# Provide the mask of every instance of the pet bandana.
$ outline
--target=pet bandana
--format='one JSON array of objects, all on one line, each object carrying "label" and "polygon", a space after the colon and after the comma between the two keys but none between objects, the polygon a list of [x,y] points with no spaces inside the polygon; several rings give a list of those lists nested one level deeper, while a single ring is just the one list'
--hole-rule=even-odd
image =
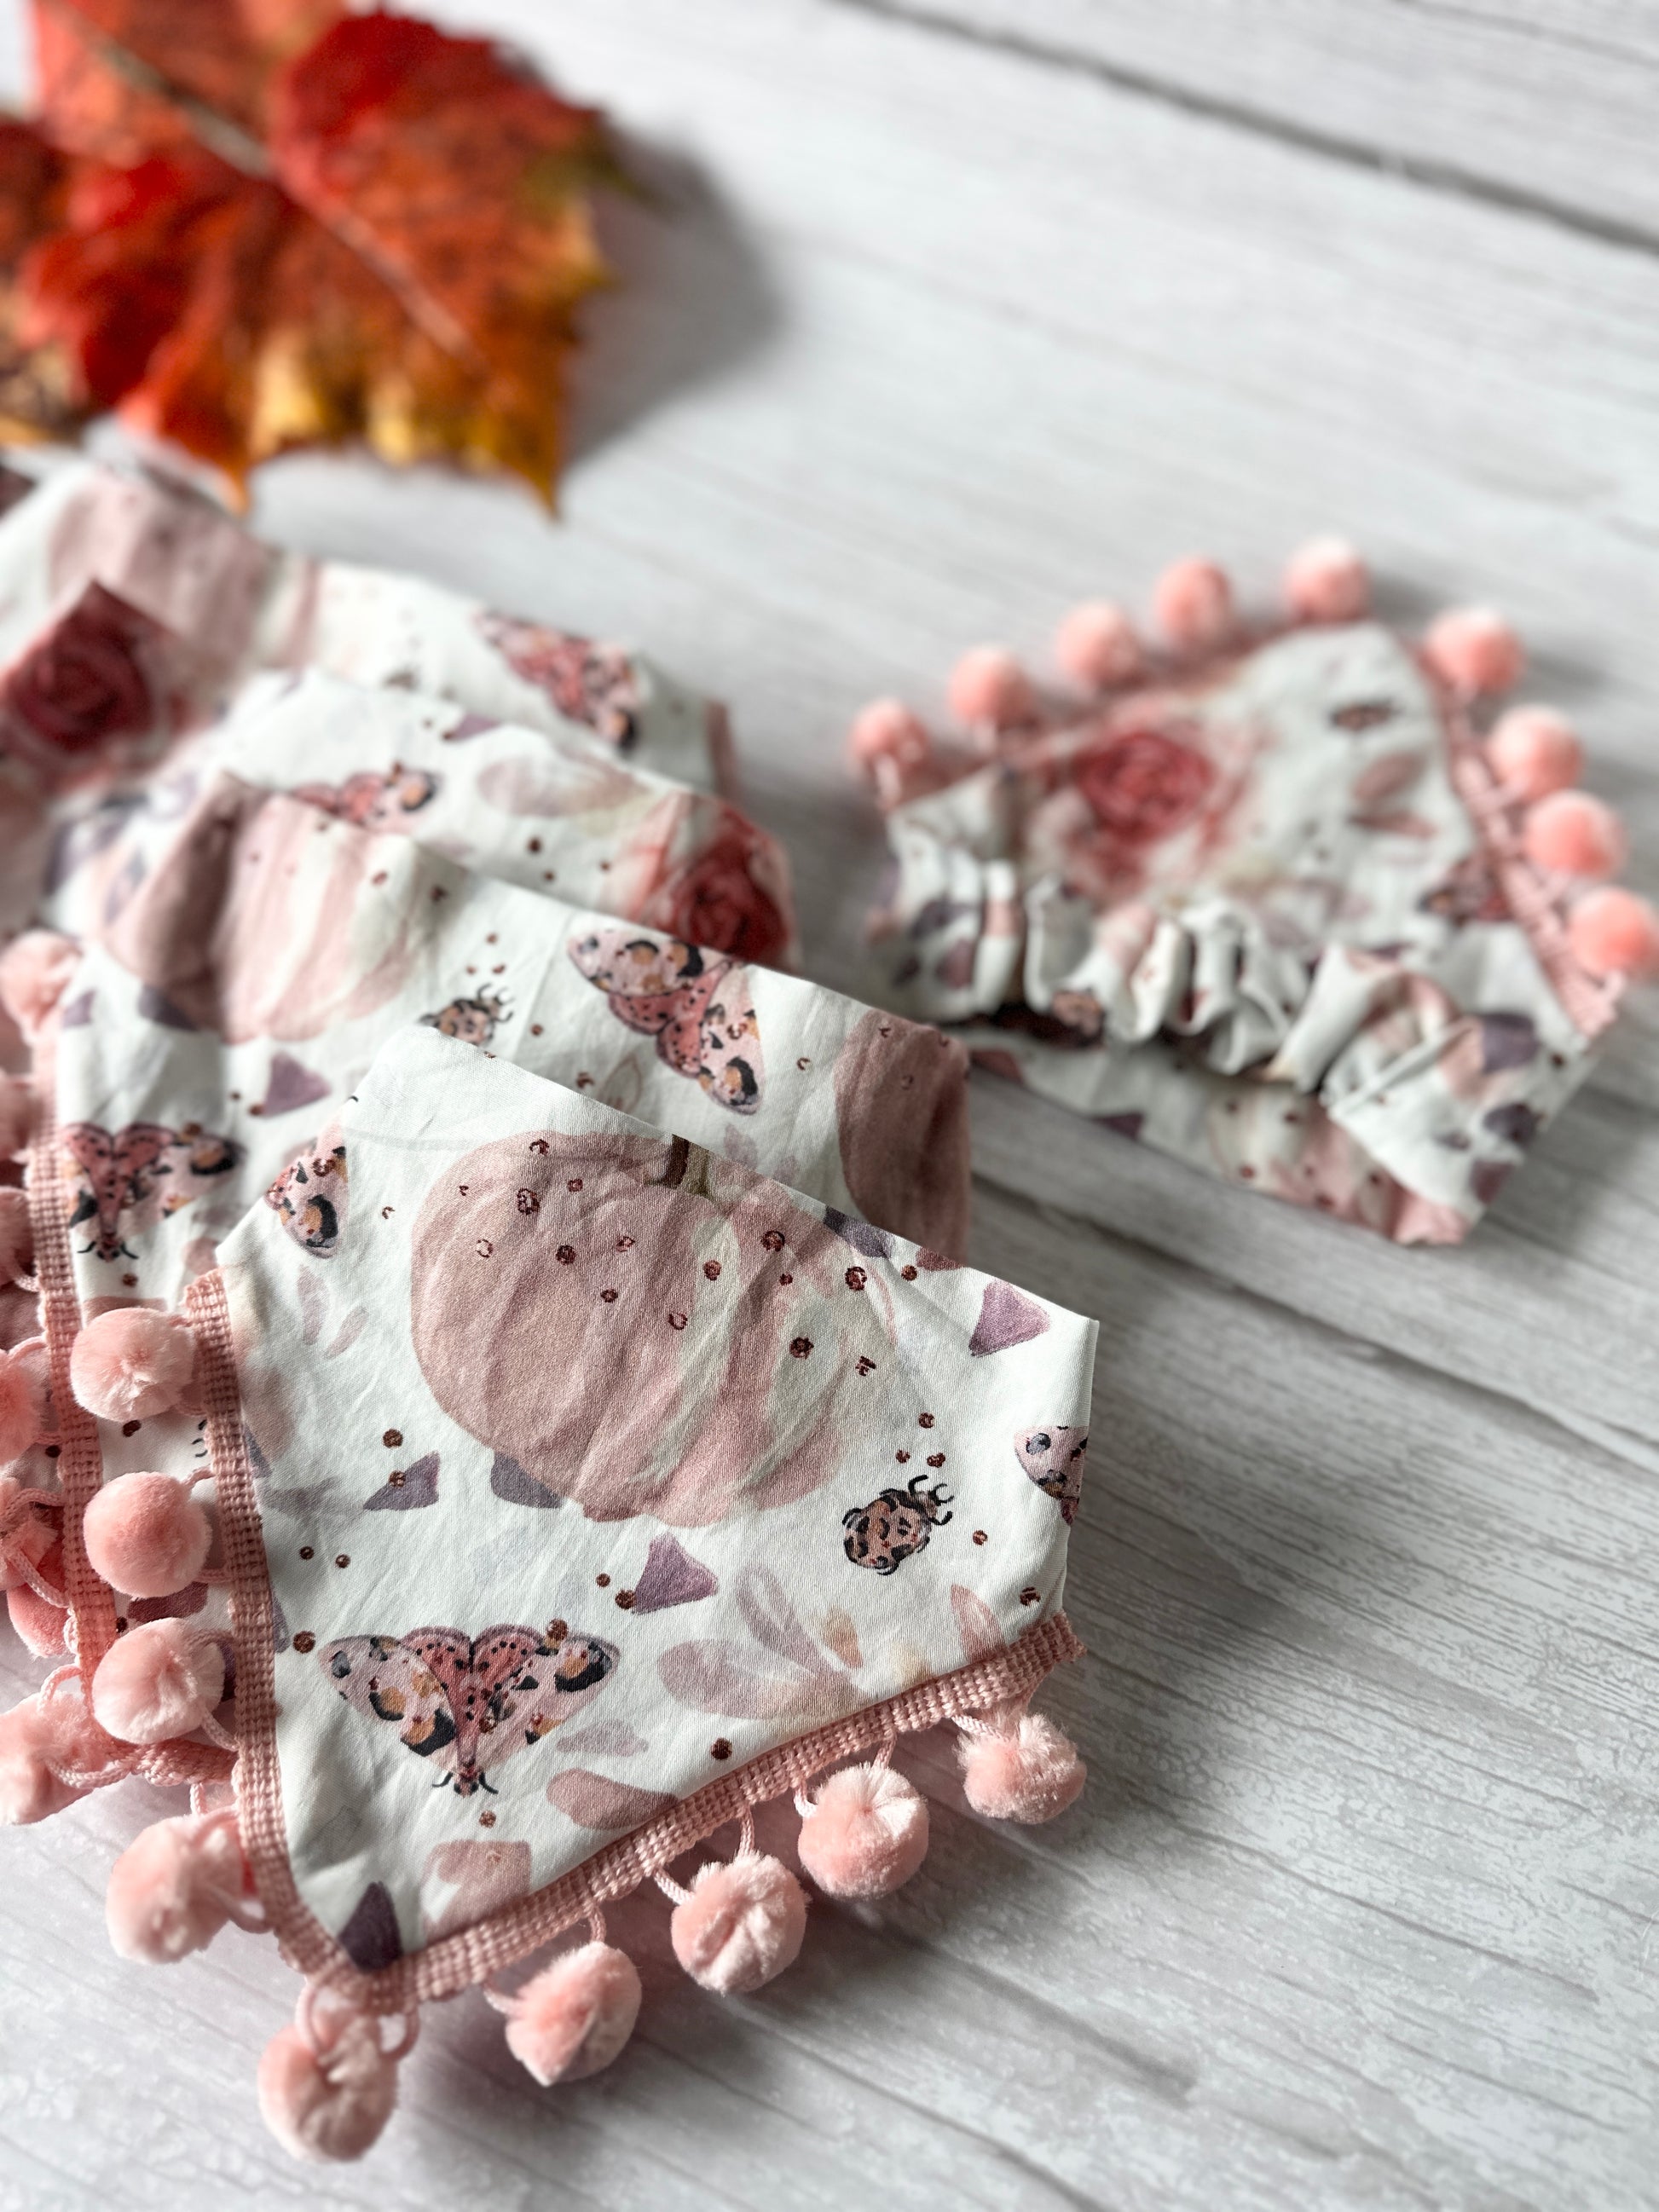
[{"label": "pet bandana", "polygon": [[973,748],[951,753],[894,702],[878,702],[855,725],[854,749],[878,777],[894,864],[890,891],[875,920],[889,999],[914,1014],[955,1024],[979,1064],[1195,1165],[1414,1243],[1462,1237],[1586,1073],[1594,1042],[1613,1016],[1623,967],[1650,958],[1659,932],[1641,902],[1583,880],[1617,867],[1623,841],[1607,808],[1574,791],[1578,746],[1558,716],[1518,708],[1481,742],[1477,702],[1514,680],[1520,650],[1495,617],[1474,612],[1443,617],[1419,648],[1364,613],[1364,572],[1346,549],[1325,544],[1292,566],[1297,623],[1251,638],[1235,617],[1225,579],[1208,563],[1182,563],[1160,586],[1160,611],[1174,649],[1155,658],[1113,607],[1080,609],[1060,635],[1061,650],[1090,698],[1044,702],[1008,655],[970,654],[952,685]]},{"label": "pet bandana", "polygon": [[[111,1933],[130,1956],[176,1960],[230,1920],[272,1929],[307,1984],[260,2069],[261,2108],[299,2155],[356,2156],[385,2124],[422,2003],[484,1982],[515,2051],[544,2082],[592,2071],[622,2047],[641,2001],[632,1963],[605,1942],[604,1905],[654,1878],[673,1899],[676,1954],[712,1990],[754,1989],[790,1961],[803,1939],[805,1899],[790,1869],[754,1845],[753,1807],[794,1790],[803,1866],[827,1894],[878,1896],[912,1873],[926,1849],[927,1806],[889,1759],[899,1734],[949,1721],[963,1733],[968,1802],[988,1816],[1047,1819],[1082,1787],[1075,1753],[1027,1704],[1046,1672],[1079,1650],[1060,1610],[1066,1533],[1080,1495],[1096,1326],[713,1151],[425,1024],[399,1021],[298,1162],[255,1200],[203,1270],[131,1217],[133,1158],[92,1188],[68,1127],[37,1134],[30,1182],[52,1382],[43,1430],[64,1486],[52,1494],[18,1467],[7,1559],[57,1498],[76,1658],[0,1725],[0,1790],[11,1819],[33,1819],[125,1772],[192,1784],[192,1811],[145,1832],[112,1875]],[[330,992],[348,1003],[445,881],[456,914],[518,957],[514,908],[538,916],[552,948],[525,985],[526,1012],[558,994],[556,906],[282,797],[224,784],[193,836],[232,824],[228,854],[253,853],[249,911],[274,922],[269,884],[290,880],[289,920],[320,902],[340,848],[386,896],[395,925],[354,937]],[[116,938],[82,963],[42,1029],[40,1065],[68,1099],[77,1037],[137,1034],[130,1006],[71,1021],[79,995],[140,988]],[[223,992],[219,1038],[162,1024],[154,1042],[236,1073],[244,1000]],[[157,1249],[139,1305],[74,1293]],[[590,1937],[510,1990],[501,1973],[584,1923]],[[733,1823],[738,1847],[678,1881],[672,1865]],[[207,939],[222,975],[236,971],[235,892]],[[698,1085],[659,1081],[644,1101],[723,1111]],[[351,1065],[367,1014],[330,1032],[330,1063]],[[258,1009],[295,1003],[286,979],[254,978]],[[392,963],[399,985],[437,956],[429,945]],[[207,1603],[228,1589],[234,1627]]]},{"label": "pet bandana", "polygon": [[678,685],[641,654],[504,616],[462,595],[407,575],[280,552],[258,543],[216,507],[179,489],[77,459],[33,482],[9,469],[0,488],[0,814],[10,858],[2,921],[14,929],[29,919],[55,842],[88,834],[83,818],[124,792],[131,795],[182,735],[213,720],[244,678],[258,668],[314,665],[365,687],[392,689],[455,702],[483,727],[498,720],[588,745],[697,789],[730,788],[732,756],[724,710]]}]

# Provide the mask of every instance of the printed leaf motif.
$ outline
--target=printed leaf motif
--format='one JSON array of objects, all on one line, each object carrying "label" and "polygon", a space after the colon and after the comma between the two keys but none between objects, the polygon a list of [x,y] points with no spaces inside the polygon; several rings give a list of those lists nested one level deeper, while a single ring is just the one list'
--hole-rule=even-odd
[{"label": "printed leaf motif", "polygon": [[980,1316],[968,1347],[971,1357],[986,1357],[1030,1340],[1047,1332],[1050,1325],[1047,1311],[1035,1300],[1000,1280],[991,1280],[984,1291]]},{"label": "printed leaf motif", "polygon": [[490,45],[392,13],[349,14],[332,0],[228,6],[223,0],[40,0],[40,110],[38,125],[7,125],[0,151],[0,429],[58,436],[90,412],[114,406],[144,433],[173,438],[240,487],[253,465],[289,447],[361,437],[389,461],[442,457],[516,473],[550,496],[560,459],[560,402],[579,301],[608,278],[592,234],[588,192],[618,176],[598,113],[567,103]]},{"label": "printed leaf motif", "polygon": [[712,1571],[690,1556],[672,1535],[659,1535],[652,1540],[645,1565],[635,1584],[634,1610],[638,1614],[700,1601],[717,1592],[720,1580]]},{"label": "printed leaf motif", "polygon": [[971,1663],[999,1654],[1006,1648],[1006,1639],[994,1613],[977,1594],[961,1584],[951,1584],[950,1595],[965,1663]]},{"label": "printed leaf motif", "polygon": [[865,1699],[850,1676],[830,1660],[799,1617],[775,1574],[763,1568],[746,1570],[738,1581],[738,1611],[756,1643],[787,1662],[785,1667],[751,1663],[740,1644],[730,1638],[696,1639],[672,1647],[658,1662],[659,1676],[672,1697],[697,1710],[731,1717],[829,1719],[854,1710]]},{"label": "printed leaf motif", "polygon": [[365,1510],[404,1510],[434,1505],[438,1501],[439,1454],[430,1452],[414,1462],[407,1469],[394,1470],[386,1483],[363,1503]]},{"label": "printed leaf motif", "polygon": [[366,1887],[344,1925],[338,1930],[338,1940],[355,1964],[365,1972],[375,1972],[395,1962],[404,1953],[395,1909],[390,1893],[384,1884],[375,1881]]},{"label": "printed leaf motif", "polygon": [[642,1789],[580,1768],[565,1771],[549,1783],[546,1794],[550,1802],[578,1826],[598,1832],[616,1832],[631,1829],[669,1809],[676,1802],[671,1794]]},{"label": "printed leaf motif", "polygon": [[423,1930],[428,1943],[474,1923],[529,1893],[532,1877],[532,1855],[528,1842],[462,1839],[435,1845],[428,1853],[422,1873],[421,1896]]}]

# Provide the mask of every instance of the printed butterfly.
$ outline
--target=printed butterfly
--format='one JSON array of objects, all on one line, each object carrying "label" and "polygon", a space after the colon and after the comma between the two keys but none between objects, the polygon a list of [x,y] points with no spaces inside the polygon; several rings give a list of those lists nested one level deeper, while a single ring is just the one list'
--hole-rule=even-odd
[{"label": "printed butterfly", "polygon": [[455,1628],[421,1627],[398,1638],[383,1635],[353,1636],[330,1643],[318,1655],[319,1662],[343,1699],[357,1712],[396,1725],[401,1742],[438,1769],[438,1787],[447,1782],[464,1798],[481,1789],[495,1794],[484,1774],[519,1751],[542,1740],[594,1697],[614,1672],[620,1656],[616,1647],[594,1637],[567,1632],[556,1644],[527,1626],[499,1625],[472,1638]]},{"label": "printed butterfly", "polygon": [[361,771],[337,785],[319,782],[295,787],[292,796],[355,826],[380,830],[408,830],[410,817],[432,801],[440,788],[440,779],[428,772],[395,766],[388,772]]},{"label": "printed butterfly", "polygon": [[763,1075],[759,1033],[744,964],[725,955],[706,952],[674,939],[659,939],[615,928],[585,934],[571,941],[568,951],[580,972],[606,995],[609,1012],[629,1028],[655,1037],[659,1057],[678,1073],[694,1079],[715,1102],[738,1113],[752,1113],[759,1102]]},{"label": "printed butterfly", "polygon": [[[136,1256],[124,1239],[123,1229],[146,1226],[155,1216],[177,1210],[190,1200],[179,1183],[213,1180],[229,1172],[239,1163],[242,1149],[231,1140],[190,1126],[181,1130],[141,1121],[112,1133],[92,1122],[69,1123],[60,1133],[64,1148],[80,1171],[76,1203],[67,1219],[70,1229],[93,1219],[97,1224],[93,1243],[82,1249],[105,1261]],[[175,1152],[184,1154],[179,1161],[166,1157]]]},{"label": "printed butterfly", "polygon": [[643,699],[629,656],[619,648],[483,610],[474,617],[481,632],[520,678],[539,690],[558,713],[590,728],[608,742],[624,750],[633,741]]}]

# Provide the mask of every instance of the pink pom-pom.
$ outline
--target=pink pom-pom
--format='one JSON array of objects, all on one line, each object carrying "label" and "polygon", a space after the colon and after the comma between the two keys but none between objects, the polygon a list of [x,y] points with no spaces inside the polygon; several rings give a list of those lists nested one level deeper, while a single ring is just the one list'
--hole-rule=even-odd
[{"label": "pink pom-pom", "polygon": [[197,1360],[194,1336],[184,1317],[142,1307],[122,1307],[106,1311],[87,1324],[77,1334],[71,1352],[70,1382],[76,1398],[90,1413],[114,1422],[148,1419],[175,1410],[188,1394]]},{"label": "pink pom-pom", "polygon": [[1199,556],[1179,560],[1164,571],[1154,589],[1153,607],[1157,625],[1172,645],[1182,650],[1195,651],[1220,647],[1233,635],[1237,622],[1231,585],[1224,571],[1215,562]]},{"label": "pink pom-pom", "polygon": [[556,1959],[513,1995],[506,2038],[509,2049],[541,2086],[584,2078],[611,2064],[633,2033],[641,2000],[641,1985],[636,1968],[627,1954],[601,1942],[592,1942]]},{"label": "pink pom-pom", "polygon": [[919,718],[899,700],[882,697],[866,705],[855,717],[848,732],[848,750],[856,765],[871,772],[879,760],[889,759],[902,769],[915,769],[926,760],[930,747],[927,732]]},{"label": "pink pom-pom", "polygon": [[23,1565],[37,1569],[59,1538],[52,1522],[31,1504],[20,1504],[23,1486],[10,1475],[0,1475],[0,1589],[9,1591],[30,1586]]},{"label": "pink pom-pom", "polygon": [[112,1747],[88,1715],[76,1691],[70,1687],[44,1698],[38,1694],[0,1717],[0,1825],[32,1825],[55,1814],[84,1795],[91,1784],[73,1778],[94,1774],[106,1765]]},{"label": "pink pom-pom", "polygon": [[1020,1718],[1017,1731],[969,1738],[963,1748],[964,1793],[970,1806],[983,1816],[1030,1825],[1051,1820],[1073,1802],[1084,1786],[1086,1771],[1070,1740],[1042,1716],[1027,1713]]},{"label": "pink pom-pom", "polygon": [[35,928],[18,936],[0,956],[0,1001],[28,1041],[33,1042],[51,1014],[80,960],[79,948],[73,940],[53,931]]},{"label": "pink pom-pom", "polygon": [[33,1121],[33,1106],[29,1085],[17,1077],[0,1074],[0,1158],[14,1159],[24,1152],[29,1143]]},{"label": "pink pom-pom", "polygon": [[33,1274],[33,1235],[26,1193],[12,1186],[0,1186],[0,1283],[15,1283]]},{"label": "pink pom-pom", "polygon": [[1529,808],[1522,823],[1522,845],[1528,856],[1541,869],[1590,878],[1602,878],[1618,872],[1627,854],[1627,838],[1617,814],[1603,802],[1581,791],[1560,791],[1547,795]]},{"label": "pink pom-pom", "polygon": [[1507,792],[1524,800],[1535,800],[1572,786],[1583,769],[1583,745],[1565,717],[1542,706],[1520,706],[1510,710],[1499,719],[1485,741],[1485,752],[1494,774]]},{"label": "pink pom-pom", "polygon": [[293,2156],[309,2162],[343,2161],[360,2158],[373,2146],[388,2122],[397,2100],[397,2062],[382,2047],[378,2021],[357,2012],[337,2017],[318,2012],[318,2050],[293,2025],[279,2033],[266,2047],[258,2068],[258,2089],[261,2113],[269,2130]]},{"label": "pink pom-pom", "polygon": [[123,1474],[98,1491],[87,1507],[82,1532],[85,1553],[94,1571],[112,1587],[137,1598],[172,1595],[195,1579],[208,1554],[211,1539],[208,1519],[185,1483],[161,1473],[139,1472]]},{"label": "pink pom-pom", "polygon": [[910,1878],[921,1865],[927,1849],[929,1822],[927,1804],[912,1783],[890,1768],[870,1764],[843,1768],[829,1776],[818,1789],[799,1830],[799,1850],[803,1867],[821,1890],[836,1897],[868,1899],[889,1894]]},{"label": "pink pom-pom", "polygon": [[746,1851],[728,1863],[709,1862],[694,1875],[690,1898],[677,1906],[671,1918],[671,1941],[682,1968],[703,1987],[721,1994],[743,1994],[759,1988],[785,1969],[799,1954],[805,1930],[805,1898],[798,1881],[775,1857]]},{"label": "pink pom-pom", "polygon": [[1514,686],[1524,665],[1524,652],[1514,630],[1500,616],[1489,609],[1476,607],[1447,611],[1431,624],[1423,641],[1423,653],[1430,666],[1455,693],[1465,698],[1500,694]]},{"label": "pink pom-pom", "polygon": [[951,711],[963,724],[1003,729],[1031,720],[1037,708],[1030,681],[1016,657],[1005,648],[987,646],[971,649],[957,661],[948,682],[947,696]]},{"label": "pink pom-pom", "polygon": [[0,1354],[0,1464],[15,1459],[29,1448],[40,1434],[46,1420],[46,1396],[40,1364],[20,1350]]},{"label": "pink pom-pom", "polygon": [[1133,679],[1141,670],[1143,659],[1139,640],[1127,612],[1109,601],[1092,601],[1079,605],[1065,617],[1055,633],[1054,652],[1061,667],[1079,684],[1094,690],[1106,690]]},{"label": "pink pom-pom", "polygon": [[1353,546],[1339,537],[1327,536],[1310,541],[1297,550],[1287,563],[1284,579],[1285,596],[1295,616],[1308,623],[1338,623],[1357,621],[1367,614],[1370,601],[1370,580],[1364,562]]},{"label": "pink pom-pom", "polygon": [[98,1723],[112,1736],[131,1744],[150,1745],[191,1733],[216,1709],[224,1694],[224,1659],[216,1642],[177,1620],[166,1619],[137,1626],[116,1641],[100,1662],[92,1681],[92,1705]]},{"label": "pink pom-pom", "polygon": [[1568,922],[1569,942],[1577,958],[1591,974],[1602,977],[1616,974],[1643,981],[1659,977],[1659,913],[1650,902],[1622,887],[1608,886],[1592,890],[1573,906]]},{"label": "pink pom-pom", "polygon": [[112,1868],[106,1894],[106,1923],[113,1948],[125,1958],[144,1964],[167,1965],[205,1947],[240,1908],[249,1890],[246,1864],[234,1813],[221,1812],[165,1819],[142,1832]]}]

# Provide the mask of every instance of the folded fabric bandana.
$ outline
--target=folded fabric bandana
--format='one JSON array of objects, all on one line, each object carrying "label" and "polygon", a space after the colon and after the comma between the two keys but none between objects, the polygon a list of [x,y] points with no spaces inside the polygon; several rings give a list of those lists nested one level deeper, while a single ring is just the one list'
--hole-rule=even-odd
[{"label": "folded fabric bandana", "polygon": [[[873,1898],[908,1877],[927,1848],[927,1805],[888,1759],[899,1733],[951,1721],[963,1732],[965,1794],[984,1814],[1038,1820],[1074,1799],[1083,1774],[1069,1744],[1025,1706],[1045,1673],[1079,1649],[1059,1607],[1086,1440],[1095,1325],[572,1091],[421,1025],[397,1028],[311,1152],[316,1201],[283,1183],[254,1203],[175,1312],[119,1308],[78,1333],[49,1132],[35,1147],[32,1190],[51,1344],[52,1431],[63,1492],[16,1492],[8,1513],[8,1565],[43,1581],[37,1518],[58,1510],[77,1661],[0,1724],[0,1810],[29,1820],[125,1771],[197,1784],[191,1812],[149,1829],[117,1863],[109,1895],[111,1933],[130,1956],[176,1960],[232,1920],[270,1928],[307,1985],[259,2070],[265,2118],[301,2156],[356,2156],[385,2125],[421,2002],[484,1983],[516,2053],[542,2082],[592,2072],[627,2040],[641,1998],[632,1962],[605,1942],[604,1905],[655,1877],[673,1900],[672,1944],[687,1972],[715,1991],[755,1989],[796,1955],[806,1912],[796,1877],[754,1844],[753,1807],[796,1790],[802,1867],[827,1894]],[[79,1397],[107,1414],[115,1383],[145,1387],[144,1439],[184,1438],[179,1478],[144,1468],[114,1477]],[[510,1990],[500,1972],[584,1923],[589,1936]],[[672,1863],[733,1824],[738,1849],[677,1881]],[[229,1585],[234,1635],[206,1620],[189,1593]],[[142,1347],[94,1341],[111,1324],[143,1332]]]},{"label": "folded fabric bandana", "polygon": [[1304,550],[1286,574],[1292,622],[1251,635],[1237,617],[1227,578],[1208,562],[1182,562],[1161,580],[1155,605],[1169,651],[1149,653],[1122,611],[1102,602],[1076,610],[1056,639],[1073,693],[1045,701],[1012,657],[990,647],[967,655],[950,686],[964,740],[941,746],[899,702],[875,702],[855,722],[851,745],[887,809],[893,880],[874,922],[894,1004],[958,1024],[978,1063],[1197,1165],[1413,1242],[1460,1239],[1586,1072],[1593,1042],[1613,1018],[1624,975],[1659,969],[1659,918],[1628,890],[1589,885],[1621,866],[1625,839],[1608,808],[1575,789],[1581,748],[1562,718],[1542,708],[1514,708],[1482,735],[1481,704],[1516,681],[1521,649],[1498,618],[1479,610],[1443,615],[1417,648],[1367,615],[1368,579],[1351,550],[1327,540]]},{"label": "folded fabric bandana", "polygon": [[[467,734],[500,722],[580,744],[699,790],[732,789],[732,747],[724,709],[676,683],[641,653],[502,615],[464,595],[412,576],[281,552],[254,539],[215,505],[167,483],[76,460],[37,481],[0,468],[0,826],[9,853],[0,925],[14,929],[32,917],[41,878],[82,858],[185,734],[213,720],[244,680],[258,669],[315,666],[363,687],[386,688],[454,702],[465,711]],[[360,809],[371,802],[359,784],[337,802]]]}]

